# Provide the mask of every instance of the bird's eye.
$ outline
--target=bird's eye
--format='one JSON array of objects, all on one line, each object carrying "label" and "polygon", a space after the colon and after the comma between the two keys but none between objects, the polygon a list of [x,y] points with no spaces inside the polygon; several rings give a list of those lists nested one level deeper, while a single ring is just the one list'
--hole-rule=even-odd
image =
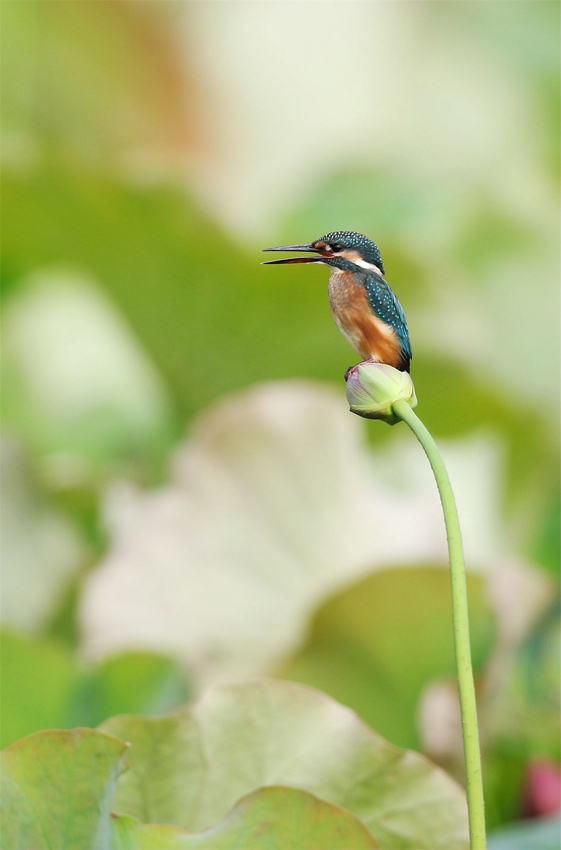
[{"label": "bird's eye", "polygon": [[335,253],[338,253],[343,250],[343,246],[339,243],[332,243],[330,246],[332,251]]}]

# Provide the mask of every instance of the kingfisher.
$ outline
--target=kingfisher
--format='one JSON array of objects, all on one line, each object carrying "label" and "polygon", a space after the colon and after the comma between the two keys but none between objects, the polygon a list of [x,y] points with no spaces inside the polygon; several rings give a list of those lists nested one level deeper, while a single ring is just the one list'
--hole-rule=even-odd
[{"label": "kingfisher", "polygon": [[350,231],[334,231],[308,244],[280,246],[262,250],[267,251],[281,251],[314,252],[317,256],[295,257],[269,261],[263,264],[317,263],[331,266],[328,290],[330,306],[336,324],[352,346],[364,359],[386,364],[402,371],[409,372],[412,352],[406,319],[401,305],[393,291],[384,278],[385,271],[380,252],[376,244],[364,235]]}]

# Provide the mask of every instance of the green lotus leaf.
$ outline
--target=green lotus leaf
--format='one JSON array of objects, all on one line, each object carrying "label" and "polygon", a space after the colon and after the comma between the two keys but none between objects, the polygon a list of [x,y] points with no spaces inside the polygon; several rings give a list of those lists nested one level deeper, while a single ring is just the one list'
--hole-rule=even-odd
[{"label": "green lotus leaf", "polygon": [[110,735],[90,729],[81,728],[70,731],[56,730],[40,732],[22,739],[1,752],[2,806],[2,849],[7,850],[108,850],[110,839],[110,807],[118,777],[123,767],[123,757],[128,744]]},{"label": "green lotus leaf", "polygon": [[394,748],[365,725],[355,713],[317,691],[298,684],[273,680],[257,680],[248,683],[210,688],[199,702],[185,710],[163,718],[128,716],[115,717],[104,723],[101,729],[131,742],[128,771],[120,777],[113,810],[149,822],[170,823],[192,832],[207,829],[220,822],[238,799],[264,785],[284,785],[305,790],[327,801],[344,807],[359,817],[384,848],[446,849],[467,847],[467,814],[464,793],[446,774],[416,753]]},{"label": "green lotus leaf", "polygon": [[112,850],[238,850],[242,847],[247,850],[360,850],[379,846],[369,831],[359,819],[344,809],[306,792],[291,788],[277,786],[261,788],[243,797],[217,826],[198,834],[189,834],[171,825],[144,825],[134,818],[120,815],[112,817]]}]

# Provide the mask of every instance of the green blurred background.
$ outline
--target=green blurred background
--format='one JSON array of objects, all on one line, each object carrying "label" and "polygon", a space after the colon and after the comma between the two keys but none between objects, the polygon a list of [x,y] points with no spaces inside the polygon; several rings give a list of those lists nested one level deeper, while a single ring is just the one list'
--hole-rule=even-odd
[{"label": "green blurred background", "polygon": [[311,240],[335,228],[363,231],[379,244],[389,279],[407,313],[414,351],[412,369],[421,415],[450,458],[466,533],[490,826],[555,810],[558,774],[559,388],[559,5],[555,2],[157,2],[4,0],[2,45],[3,497],[3,743],[47,726],[94,725],[119,711],[162,712],[186,701],[209,682],[269,673],[312,683],[356,709],[377,731],[398,745],[422,749],[462,779],[442,530],[430,475],[402,429],[349,421],[341,376],[355,356],[331,320],[322,268],[265,269],[259,265],[261,247]]}]

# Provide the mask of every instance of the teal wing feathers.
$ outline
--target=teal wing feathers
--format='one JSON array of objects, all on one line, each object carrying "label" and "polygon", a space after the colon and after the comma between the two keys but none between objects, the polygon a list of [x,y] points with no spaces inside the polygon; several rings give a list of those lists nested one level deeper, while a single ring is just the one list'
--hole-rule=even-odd
[{"label": "teal wing feathers", "polygon": [[381,276],[374,273],[365,275],[364,285],[367,292],[368,300],[372,309],[377,316],[392,327],[396,333],[401,345],[401,355],[400,368],[409,372],[409,365],[412,358],[412,352],[407,323],[403,309],[393,290]]}]

